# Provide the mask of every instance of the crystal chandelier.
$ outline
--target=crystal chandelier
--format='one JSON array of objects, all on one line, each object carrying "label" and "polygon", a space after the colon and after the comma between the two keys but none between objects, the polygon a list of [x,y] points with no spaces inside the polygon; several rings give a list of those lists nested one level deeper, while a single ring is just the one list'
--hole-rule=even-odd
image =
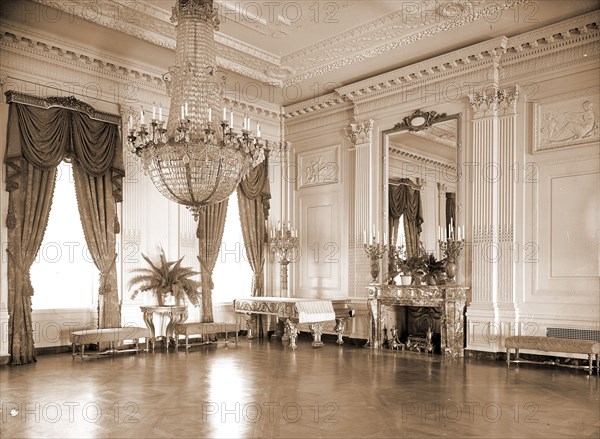
[{"label": "crystal chandelier", "polygon": [[[163,196],[187,207],[197,220],[201,208],[221,201],[229,197],[239,183],[253,168],[264,160],[264,146],[260,139],[260,126],[256,123],[256,136],[250,129],[250,119],[244,115],[241,133],[234,132],[234,114],[223,106],[223,95],[224,85],[215,82],[216,60],[213,30],[218,30],[219,21],[212,0],[178,0],[173,9],[172,21],[176,23],[176,63],[163,77],[166,82],[168,95],[171,96],[169,117],[165,129],[161,107],[156,118],[156,108],[154,108],[151,122],[146,124],[142,108],[139,123],[134,126],[130,115],[127,140],[131,151],[141,158],[144,171]],[[222,111],[221,123],[214,123],[212,119]]]}]

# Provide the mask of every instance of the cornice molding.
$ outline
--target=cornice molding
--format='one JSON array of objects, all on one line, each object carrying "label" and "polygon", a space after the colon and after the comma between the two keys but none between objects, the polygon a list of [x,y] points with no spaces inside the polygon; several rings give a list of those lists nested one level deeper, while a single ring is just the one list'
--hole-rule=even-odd
[{"label": "cornice molding", "polygon": [[158,90],[165,90],[163,78],[154,72],[145,71],[118,64],[113,60],[104,60],[89,53],[75,52],[71,47],[67,48],[60,42],[54,43],[36,38],[25,29],[14,27],[0,20],[4,32],[0,33],[0,48],[22,53],[41,58],[52,64],[65,64],[71,67],[117,78],[127,82],[134,82]]},{"label": "cornice molding", "polygon": [[543,55],[549,50],[564,50],[566,46],[571,47],[585,40],[597,38],[600,15],[599,10],[561,22],[553,24],[513,38],[500,37],[455,51],[418,63],[336,89],[339,94],[357,103],[367,100],[374,96],[396,92],[403,87],[407,89],[409,84],[416,84],[420,81],[434,82],[451,73],[463,74],[467,71],[486,67],[499,57],[502,63],[533,56],[537,53]]},{"label": "cornice molding", "polygon": [[355,102],[364,100],[375,94],[394,92],[399,88],[404,87],[408,84],[414,84],[420,81],[438,79],[457,70],[463,73],[469,70],[482,68],[482,63],[486,66],[492,61],[494,57],[503,52],[508,41],[507,37],[500,37],[442,55],[361,81],[335,89],[340,94]]},{"label": "cornice molding", "polygon": [[[292,85],[391,51],[452,29],[458,28],[528,2],[531,0],[503,0],[491,3],[486,3],[458,0],[440,5],[437,1],[429,0],[424,3],[425,9],[433,11],[424,18],[418,14],[406,14],[403,8],[285,56],[281,57],[220,33],[215,33],[215,38],[220,54],[234,49],[237,56],[221,57],[219,67],[234,67],[236,72],[281,87]],[[144,2],[131,2],[123,0],[104,0],[102,4],[95,2],[59,2],[52,0],[32,0],[39,4],[54,8],[87,21],[124,33],[159,46],[171,49],[175,49],[175,27],[170,21],[170,13]],[[295,23],[287,23],[279,17],[271,22],[251,14],[245,9],[225,1],[217,1],[216,5],[222,22],[230,20],[264,34],[270,33],[274,38],[287,37],[285,26],[303,27],[310,13]],[[340,10],[355,5],[356,1],[335,2]]]},{"label": "cornice molding", "polygon": [[528,49],[535,49],[539,47],[556,42],[556,40],[562,40],[567,41],[579,34],[586,35],[592,30],[598,30],[598,20],[600,20],[600,10],[598,10],[552,24],[535,30],[509,38],[507,58],[513,53],[520,53]]},{"label": "cornice molding", "polygon": [[333,92],[328,94],[292,105],[284,108],[283,112],[286,119],[302,116],[323,110],[330,110],[331,108],[343,106],[348,106],[350,102],[336,92]]},{"label": "cornice molding", "polygon": [[[3,30],[0,34],[0,52],[9,52],[3,54],[3,73],[5,82],[9,82],[10,73],[14,72],[14,79],[24,80],[32,70],[30,66],[32,62],[46,64],[45,70],[51,72],[49,66],[62,67],[89,77],[84,79],[73,75],[65,76],[66,84],[88,83],[91,77],[101,78],[114,82],[135,86],[138,90],[133,97],[136,104],[130,102],[128,93],[118,94],[115,89],[115,102],[127,107],[149,103],[139,91],[162,95],[167,99],[166,89],[161,75],[119,64],[113,59],[102,59],[93,54],[77,51],[77,48],[68,47],[61,41],[54,42],[43,36],[37,35],[27,29],[11,25],[0,20]],[[281,117],[281,107],[274,105],[255,103],[246,103],[232,96],[225,96],[225,102],[232,107],[275,121],[279,124]],[[42,78],[48,82],[57,81],[56,75],[49,75]],[[102,88],[105,93],[111,88],[98,83],[93,86]],[[10,53],[26,57],[21,59],[10,55]]]},{"label": "cornice molding", "polygon": [[449,171],[455,174],[457,171],[456,165],[446,163],[421,155],[415,153],[409,152],[404,149],[391,146],[389,148],[390,159],[396,158],[399,159],[403,158],[407,159],[412,162],[421,163],[427,165],[432,165],[439,168]]}]

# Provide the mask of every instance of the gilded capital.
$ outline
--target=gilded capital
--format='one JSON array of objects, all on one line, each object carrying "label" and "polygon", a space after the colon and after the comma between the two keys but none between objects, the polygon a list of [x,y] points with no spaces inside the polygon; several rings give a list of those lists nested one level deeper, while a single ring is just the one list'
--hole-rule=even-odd
[{"label": "gilded capital", "polygon": [[347,135],[354,145],[370,142],[370,138],[372,133],[374,121],[370,119],[368,120],[359,122],[351,123],[350,126],[345,129]]},{"label": "gilded capital", "polygon": [[485,90],[470,96],[469,97],[470,104],[477,116],[493,114],[497,112],[501,109],[505,111],[512,109],[516,109],[516,104],[518,100],[518,86],[506,89],[502,89],[494,87],[493,91]]}]

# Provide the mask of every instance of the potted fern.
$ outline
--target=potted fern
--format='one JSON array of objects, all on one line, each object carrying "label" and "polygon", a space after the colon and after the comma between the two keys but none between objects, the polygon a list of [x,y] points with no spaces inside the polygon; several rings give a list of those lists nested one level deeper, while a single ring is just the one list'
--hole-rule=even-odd
[{"label": "potted fern", "polygon": [[199,306],[200,290],[201,283],[191,278],[199,273],[188,267],[181,267],[183,257],[176,261],[167,261],[163,248],[160,248],[159,262],[155,264],[145,254],[141,255],[148,264],[148,268],[141,268],[133,270],[134,276],[129,283],[129,288],[135,288],[131,298],[134,300],[138,293],[148,291],[153,292],[158,304],[162,306],[171,304],[180,305],[184,303],[186,299],[195,306]]}]

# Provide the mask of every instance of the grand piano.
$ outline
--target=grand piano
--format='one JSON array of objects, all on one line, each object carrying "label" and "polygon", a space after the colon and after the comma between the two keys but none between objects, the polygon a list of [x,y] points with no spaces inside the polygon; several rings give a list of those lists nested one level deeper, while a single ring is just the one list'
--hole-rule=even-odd
[{"label": "grand piano", "polygon": [[282,337],[282,342],[289,340],[290,349],[297,349],[296,341],[299,333],[298,324],[308,324],[313,337],[312,347],[319,347],[323,345],[321,338],[325,324],[329,322],[335,322],[334,330],[337,335],[337,345],[344,344],[342,336],[347,320],[355,315],[355,311],[350,306],[349,299],[336,299],[332,300],[324,299],[298,298],[266,297],[252,297],[254,298],[235,299],[233,303],[234,311],[246,318],[249,339],[254,338],[256,331],[256,315],[274,316],[283,322],[285,332]]}]

